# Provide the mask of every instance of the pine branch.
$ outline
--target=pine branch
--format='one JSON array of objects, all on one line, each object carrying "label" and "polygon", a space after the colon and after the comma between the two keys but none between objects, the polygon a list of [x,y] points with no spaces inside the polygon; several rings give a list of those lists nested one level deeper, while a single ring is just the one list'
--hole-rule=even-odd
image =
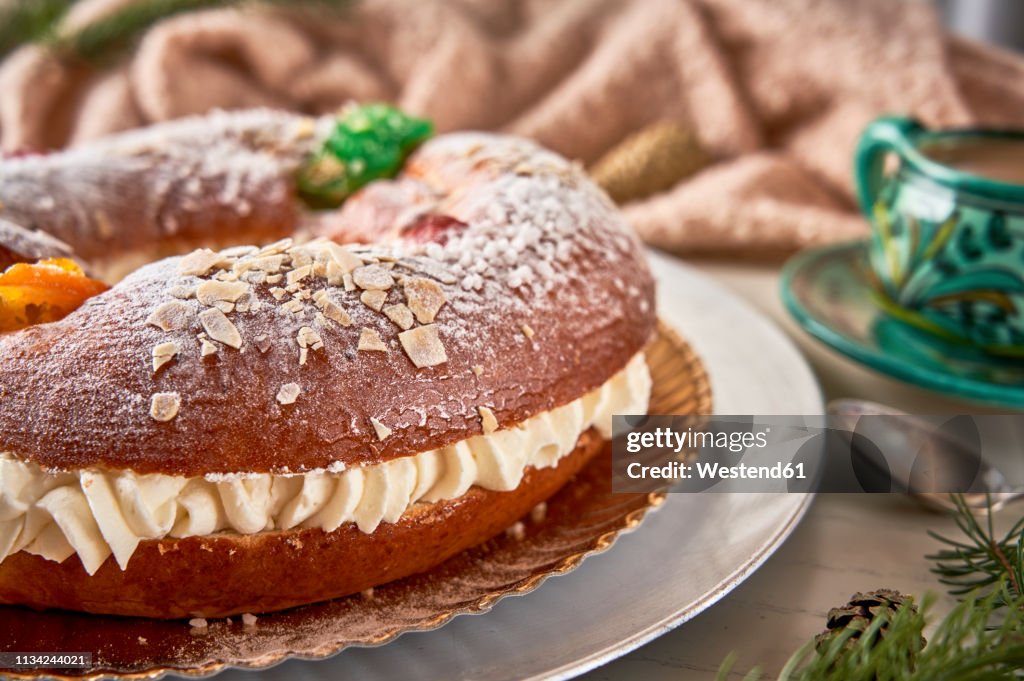
[{"label": "pine branch", "polygon": [[979,521],[960,495],[954,495],[953,499],[956,504],[954,519],[965,538],[961,540],[954,540],[932,532],[928,533],[948,547],[926,557],[935,563],[931,571],[939,576],[939,581],[948,586],[952,595],[962,597],[970,595],[976,599],[994,591],[992,587],[1001,581],[1005,581],[1010,599],[999,599],[999,605],[1004,606],[1011,601],[1021,600],[1024,575],[1024,518],[1019,519],[1001,538],[997,536],[994,527],[990,498],[984,523]]},{"label": "pine branch", "polygon": [[26,43],[41,40],[52,32],[58,21],[76,0],[13,0],[0,9],[0,58],[4,57],[18,47]]},{"label": "pine branch", "polygon": [[[954,496],[956,510],[953,517],[964,537],[953,539],[932,532],[928,533],[947,547],[927,557],[934,562],[932,570],[961,602],[942,620],[923,649],[919,646],[927,615],[934,603],[934,597],[927,597],[919,612],[910,607],[901,607],[894,613],[881,610],[862,634],[851,627],[828,639],[827,646],[809,642],[790,658],[779,677],[780,681],[985,681],[1024,678],[1024,517],[1002,536],[996,535],[990,498],[981,522],[960,496]],[[723,681],[731,672],[736,658],[732,654],[722,663],[717,678]],[[744,679],[757,679],[761,675],[756,667]]]},{"label": "pine branch", "polygon": [[[934,598],[927,597],[919,612],[904,606],[891,617],[884,612],[874,619],[867,631],[855,639],[853,629],[835,638],[822,650],[811,641],[793,655],[780,673],[779,681],[987,681],[1018,678],[1016,673],[1024,667],[1024,608],[1003,609],[1004,601],[1014,602],[1006,579],[1001,579],[987,595],[962,601],[939,623],[928,644],[918,652],[913,652],[924,630],[926,619],[934,604]],[[731,656],[722,664],[717,679],[724,681],[731,671],[735,658]],[[758,679],[760,674],[755,670],[745,678]]]}]

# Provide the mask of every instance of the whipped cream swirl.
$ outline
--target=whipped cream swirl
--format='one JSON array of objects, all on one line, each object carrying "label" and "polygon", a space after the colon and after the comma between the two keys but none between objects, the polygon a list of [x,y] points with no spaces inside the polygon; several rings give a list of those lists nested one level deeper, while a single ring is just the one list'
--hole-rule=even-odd
[{"label": "whipped cream swirl", "polygon": [[607,382],[576,401],[532,417],[515,426],[464,440],[449,446],[382,463],[333,472],[321,471],[293,475],[247,474],[185,478],[174,476],[86,470],[54,473],[5,453],[0,454],[0,561],[20,550],[60,562],[77,553],[88,574],[94,574],[111,554],[124,570],[141,540],[169,537],[205,536],[224,531],[246,534],[308,526],[330,532],[351,521],[363,532],[372,533],[381,522],[396,523],[413,504],[458,498],[474,485],[499,492],[517,488],[527,468],[551,468],[574,449],[580,434],[593,427],[610,439],[612,414],[646,413],[652,381],[642,352]]}]

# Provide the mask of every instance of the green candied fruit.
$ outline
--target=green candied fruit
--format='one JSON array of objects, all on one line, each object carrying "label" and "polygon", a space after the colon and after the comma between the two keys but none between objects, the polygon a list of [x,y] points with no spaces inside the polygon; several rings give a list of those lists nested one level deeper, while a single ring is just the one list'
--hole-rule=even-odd
[{"label": "green candied fruit", "polygon": [[318,150],[305,161],[299,172],[298,181],[299,192],[309,205],[315,208],[335,208],[355,192],[372,181],[396,176],[408,155],[421,143],[433,134],[434,128],[430,121],[409,116],[396,108],[383,104],[368,104],[349,109],[340,116],[332,133]]}]

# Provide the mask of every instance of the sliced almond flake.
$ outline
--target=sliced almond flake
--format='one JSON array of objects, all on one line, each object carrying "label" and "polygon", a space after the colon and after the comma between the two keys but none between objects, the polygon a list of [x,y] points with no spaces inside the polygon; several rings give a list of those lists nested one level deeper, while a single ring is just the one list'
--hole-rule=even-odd
[{"label": "sliced almond flake", "polygon": [[324,316],[331,320],[336,322],[342,326],[348,327],[353,323],[347,312],[335,303],[328,299],[322,303],[322,309]]},{"label": "sliced almond flake", "polygon": [[184,330],[191,326],[195,313],[192,306],[179,300],[172,300],[159,305],[147,318],[145,323],[157,327],[164,331],[173,331]]},{"label": "sliced almond flake", "polygon": [[300,348],[299,355],[299,365],[301,366],[306,364],[308,356],[309,349],[304,347]]},{"label": "sliced almond flake", "polygon": [[523,334],[529,339],[533,339],[535,335],[534,331],[528,324],[524,324],[521,328]]},{"label": "sliced almond flake", "polygon": [[327,266],[325,262],[318,262],[313,262],[312,269],[312,273],[314,277],[321,278],[327,278]]},{"label": "sliced almond flake", "polygon": [[255,246],[247,245],[237,246],[224,249],[221,251],[222,255],[231,258],[238,258],[251,255],[257,253],[258,249]]},{"label": "sliced almond flake", "polygon": [[381,339],[379,334],[376,330],[364,327],[361,331],[358,343],[357,349],[361,351],[372,351],[389,352],[388,348]]},{"label": "sliced almond flake", "polygon": [[288,293],[285,289],[278,287],[271,287],[270,290],[271,295],[278,301],[282,300]]},{"label": "sliced almond flake", "polygon": [[346,292],[350,292],[356,290],[356,286],[353,278],[350,273],[343,274],[342,281],[343,285]]},{"label": "sliced almond flake", "polygon": [[300,348],[304,348],[308,347],[315,350],[323,348],[323,344],[321,336],[315,330],[308,326],[300,327],[297,336],[297,342]]},{"label": "sliced almond flake", "polygon": [[281,385],[275,399],[282,405],[289,405],[295,402],[301,391],[300,387],[297,383],[292,382]]},{"label": "sliced almond flake", "polygon": [[391,288],[394,284],[394,278],[388,270],[378,265],[368,265],[359,267],[352,271],[352,279],[356,286],[364,290],[378,290],[385,291]]},{"label": "sliced almond flake", "polygon": [[321,253],[325,254],[328,265],[334,261],[342,274],[351,272],[355,269],[363,265],[364,261],[357,255],[350,250],[334,242],[326,241],[321,246]]},{"label": "sliced almond flake", "polygon": [[295,285],[311,275],[312,271],[311,265],[306,265],[300,266],[290,271],[286,275],[286,281],[289,286]]},{"label": "sliced almond flake", "polygon": [[277,284],[283,280],[283,274],[270,274],[266,276],[266,282],[269,284]]},{"label": "sliced almond flake", "polygon": [[153,419],[157,421],[164,422],[170,421],[176,417],[180,408],[180,395],[176,392],[153,393],[151,400],[150,414]]},{"label": "sliced almond flake", "polygon": [[243,313],[250,311],[253,298],[251,292],[244,295],[236,302],[235,307],[236,311]]},{"label": "sliced almond flake", "polygon": [[364,305],[376,311],[380,312],[387,298],[387,292],[382,290],[370,290],[361,292],[360,299]]},{"label": "sliced almond flake", "polygon": [[452,273],[448,271],[441,265],[431,260],[424,258],[404,258],[398,262],[403,267],[415,272],[419,272],[425,274],[434,279],[448,285],[454,284],[459,280]]},{"label": "sliced almond flake", "polygon": [[184,285],[176,285],[169,288],[166,292],[171,296],[180,299],[189,299],[195,297],[195,287]]},{"label": "sliced almond flake", "polygon": [[290,238],[285,238],[267,245],[260,249],[259,253],[262,255],[265,254],[271,254],[282,253],[292,247],[293,240]]},{"label": "sliced almond flake", "polygon": [[201,342],[201,358],[205,359],[219,352],[218,346],[214,343],[204,338]]},{"label": "sliced almond flake", "polygon": [[232,303],[224,301],[216,301],[212,306],[226,314],[233,312],[236,306]]},{"label": "sliced almond flake", "polygon": [[393,432],[391,429],[375,418],[371,417],[370,420],[376,434],[379,440],[382,441],[386,440]]},{"label": "sliced almond flake", "polygon": [[308,266],[310,267],[310,273],[312,273],[312,267],[313,259],[308,250],[304,247],[297,247],[290,250],[289,253],[291,256],[293,269],[302,268]]},{"label": "sliced almond flake", "polygon": [[272,254],[270,255],[263,255],[238,261],[233,266],[233,270],[240,275],[252,271],[261,271],[271,275],[280,271],[284,263],[285,257],[281,254]]},{"label": "sliced almond flake", "polygon": [[172,361],[179,351],[179,347],[176,342],[171,341],[158,344],[152,348],[152,369],[155,374],[164,364]]},{"label": "sliced almond flake", "polygon": [[484,434],[489,434],[495,432],[498,428],[498,422],[492,410],[485,406],[479,406],[478,410]]},{"label": "sliced almond flake", "polygon": [[210,338],[236,349],[240,348],[242,344],[242,339],[237,329],[231,321],[218,308],[209,308],[199,314],[199,319],[203,327]]},{"label": "sliced almond flake", "polygon": [[239,274],[234,271],[221,271],[216,274],[215,277],[218,280],[231,282],[239,280]]},{"label": "sliced almond flake", "polygon": [[269,337],[265,334],[261,334],[254,338],[254,343],[261,353],[264,353],[268,351],[271,345],[271,341]]},{"label": "sliced almond flake", "polygon": [[482,375],[484,371],[484,367],[481,365],[473,365],[471,368],[473,373],[478,377]]},{"label": "sliced almond flake", "polygon": [[321,289],[314,292],[311,297],[314,302],[317,306],[322,308],[324,304],[329,298],[328,292],[324,289]]},{"label": "sliced almond flake", "polygon": [[196,290],[196,297],[203,305],[213,305],[220,301],[233,303],[251,290],[249,284],[239,281],[231,282],[211,280],[200,283]]},{"label": "sliced almond flake", "polygon": [[349,274],[344,272],[340,266],[335,261],[329,261],[326,266],[326,276],[328,284],[332,286],[338,286],[342,285],[346,277],[351,278]]},{"label": "sliced almond flake", "polygon": [[242,280],[252,284],[263,284],[267,282],[268,278],[266,271],[248,271],[241,276]]},{"label": "sliced almond flake", "polygon": [[421,324],[428,324],[433,322],[437,313],[447,301],[443,290],[439,284],[433,280],[421,277],[408,277],[403,284],[403,289],[407,299],[407,305]]},{"label": "sliced almond flake", "polygon": [[300,300],[292,299],[281,305],[281,308],[291,313],[296,314],[301,313],[304,309],[304,303]]},{"label": "sliced almond flake", "polygon": [[414,316],[410,309],[402,303],[385,306],[382,311],[391,321],[404,330],[407,330],[413,326],[414,322]]},{"label": "sliced almond flake", "polygon": [[419,368],[434,366],[447,362],[447,357],[445,349],[439,338],[437,324],[431,324],[404,331],[398,334],[398,338],[410,360]]},{"label": "sliced almond flake", "polygon": [[214,269],[229,267],[231,260],[223,254],[204,248],[192,252],[182,257],[178,264],[177,273],[182,276],[204,276]]}]

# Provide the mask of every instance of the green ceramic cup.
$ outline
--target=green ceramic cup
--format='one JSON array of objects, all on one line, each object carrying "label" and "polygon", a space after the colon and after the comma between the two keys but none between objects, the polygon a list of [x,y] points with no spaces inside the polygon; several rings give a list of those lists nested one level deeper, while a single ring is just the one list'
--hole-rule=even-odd
[{"label": "green ceramic cup", "polygon": [[[855,155],[855,176],[860,207],[873,226],[870,249],[871,278],[878,301],[890,314],[943,338],[971,345],[993,355],[1024,357],[1024,184],[1006,181],[1006,159],[1019,149],[1024,160],[1024,131],[966,129],[930,131],[908,118],[886,117],[874,121],[861,136]],[[976,174],[991,153],[997,152],[1003,166],[998,174]],[[956,163],[935,159],[958,158]],[[893,170],[892,157],[898,162]]]}]

